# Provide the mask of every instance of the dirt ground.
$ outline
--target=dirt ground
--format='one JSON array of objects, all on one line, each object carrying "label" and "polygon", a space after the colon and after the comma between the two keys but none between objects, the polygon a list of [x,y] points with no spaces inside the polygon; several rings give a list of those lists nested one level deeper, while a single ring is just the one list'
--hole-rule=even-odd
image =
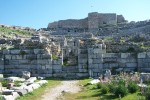
[{"label": "dirt ground", "polygon": [[63,93],[67,92],[68,93],[76,93],[80,91],[80,86],[78,84],[78,80],[65,80],[64,82],[63,80],[61,84],[54,87],[55,88],[47,89],[45,94],[42,96],[42,100],[65,100],[63,96]]}]

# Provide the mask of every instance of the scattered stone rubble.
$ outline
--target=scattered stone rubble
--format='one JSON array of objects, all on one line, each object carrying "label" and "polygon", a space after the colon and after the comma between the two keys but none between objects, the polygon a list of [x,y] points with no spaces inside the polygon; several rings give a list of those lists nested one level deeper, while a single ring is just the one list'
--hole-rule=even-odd
[{"label": "scattered stone rubble", "polygon": [[[34,31],[35,34],[29,39],[25,39],[22,41],[18,41],[18,48],[9,49],[1,50],[0,53],[0,72],[9,76],[21,76],[23,71],[29,71],[30,73],[26,73],[24,77],[28,78],[29,76],[34,77],[42,76],[40,77],[62,77],[69,78],[92,77],[98,77],[103,74],[105,70],[110,69],[113,73],[119,69],[121,69],[124,71],[135,71],[150,72],[150,61],[149,36],[149,21],[136,22],[132,22],[128,23],[122,16],[118,16],[115,14],[90,13],[87,18],[79,20],[65,20],[52,23],[49,24],[48,28]],[[143,39],[147,40],[140,42],[129,42],[138,38]],[[147,46],[147,49],[143,50],[144,49],[139,49],[139,45],[141,47]],[[2,28],[6,26],[1,25]],[[108,41],[111,37],[112,40]],[[133,37],[130,35],[133,34]],[[126,34],[129,32],[130,34]]]},{"label": "scattered stone rubble", "polygon": [[2,99],[3,100],[14,100],[19,97],[22,96],[23,96],[28,93],[32,92],[36,89],[37,89],[43,85],[47,83],[49,83],[45,80],[40,80],[36,82],[37,78],[35,77],[29,77],[29,79],[26,79],[18,77],[9,77],[7,78],[1,78],[0,80],[11,80],[12,82],[17,81],[22,81],[22,83],[20,83],[20,86],[17,86],[13,85],[10,87],[6,89],[6,87],[1,87],[1,91],[0,91],[2,95],[0,95],[0,96]]}]

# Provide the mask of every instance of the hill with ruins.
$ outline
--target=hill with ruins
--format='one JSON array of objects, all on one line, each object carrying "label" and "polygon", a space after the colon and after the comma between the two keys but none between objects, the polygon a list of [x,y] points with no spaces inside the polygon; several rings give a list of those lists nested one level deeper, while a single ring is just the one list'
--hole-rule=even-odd
[{"label": "hill with ruins", "polygon": [[[93,12],[88,14],[88,17],[87,17],[83,19],[78,19],[80,20],[74,19],[62,20],[50,23],[49,23],[47,28],[43,29],[49,31],[49,33],[54,35],[71,36],[76,36],[88,34],[92,33],[93,35],[97,37],[105,40],[108,46],[108,53],[109,52],[126,52],[126,50],[121,50],[121,48],[126,49],[120,45],[126,45],[130,52],[130,49],[137,48],[137,52],[145,51],[149,50],[150,44],[149,46],[149,42],[150,36],[149,37],[150,31],[150,20],[140,21],[137,22],[133,21],[129,22],[122,16],[124,15],[118,15],[115,13],[101,13]],[[120,48],[116,49],[116,46]],[[109,47],[112,47],[111,50]],[[132,46],[128,46],[131,45],[133,45]],[[114,47],[115,49],[112,48]]]},{"label": "hill with ruins", "polygon": [[17,76],[21,75],[22,71],[30,71],[32,76],[57,77],[73,77],[77,78],[84,77],[97,77],[102,74],[106,69],[110,69],[114,75],[119,70],[130,71],[138,71],[149,72],[150,70],[149,65],[150,67],[150,21],[148,20],[136,22],[128,22],[122,15],[118,15],[114,13],[102,13],[92,12],[94,13],[89,13],[87,18],[77,20],[77,19],[60,20],[60,21],[49,23],[47,28],[42,28],[38,30],[27,27],[14,26],[0,25],[0,42],[1,46],[0,55],[0,73]]}]

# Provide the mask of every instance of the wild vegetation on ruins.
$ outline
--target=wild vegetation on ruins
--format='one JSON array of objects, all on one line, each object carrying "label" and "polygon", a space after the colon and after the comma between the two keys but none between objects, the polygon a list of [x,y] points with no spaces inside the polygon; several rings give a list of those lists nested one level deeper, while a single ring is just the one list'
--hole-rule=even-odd
[{"label": "wild vegetation on ruins", "polygon": [[[0,68],[1,98],[5,100],[16,100],[53,100],[58,99],[73,100],[77,99],[82,100],[150,100],[150,89],[149,91],[150,83],[150,66],[150,20],[135,22],[134,21],[128,22],[122,15],[118,15],[114,13],[101,13],[93,12],[89,13],[87,17],[82,19],[71,19],[56,21],[48,24],[48,28],[41,28],[38,30],[32,28],[26,27],[14,26],[0,25]],[[52,92],[57,91],[54,93]],[[46,99],[51,98],[53,99]]]}]

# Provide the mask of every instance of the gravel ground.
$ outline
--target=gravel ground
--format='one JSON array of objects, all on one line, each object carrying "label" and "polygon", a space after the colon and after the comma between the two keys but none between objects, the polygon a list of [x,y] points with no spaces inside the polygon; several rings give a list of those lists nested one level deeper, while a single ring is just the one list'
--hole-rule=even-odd
[{"label": "gravel ground", "polygon": [[76,80],[67,80],[65,81],[61,81],[63,82],[59,85],[49,90],[47,89],[45,94],[42,96],[42,100],[64,100],[63,95],[63,93],[67,92],[70,93],[76,93],[80,91],[80,86],[79,88],[78,81]]}]

